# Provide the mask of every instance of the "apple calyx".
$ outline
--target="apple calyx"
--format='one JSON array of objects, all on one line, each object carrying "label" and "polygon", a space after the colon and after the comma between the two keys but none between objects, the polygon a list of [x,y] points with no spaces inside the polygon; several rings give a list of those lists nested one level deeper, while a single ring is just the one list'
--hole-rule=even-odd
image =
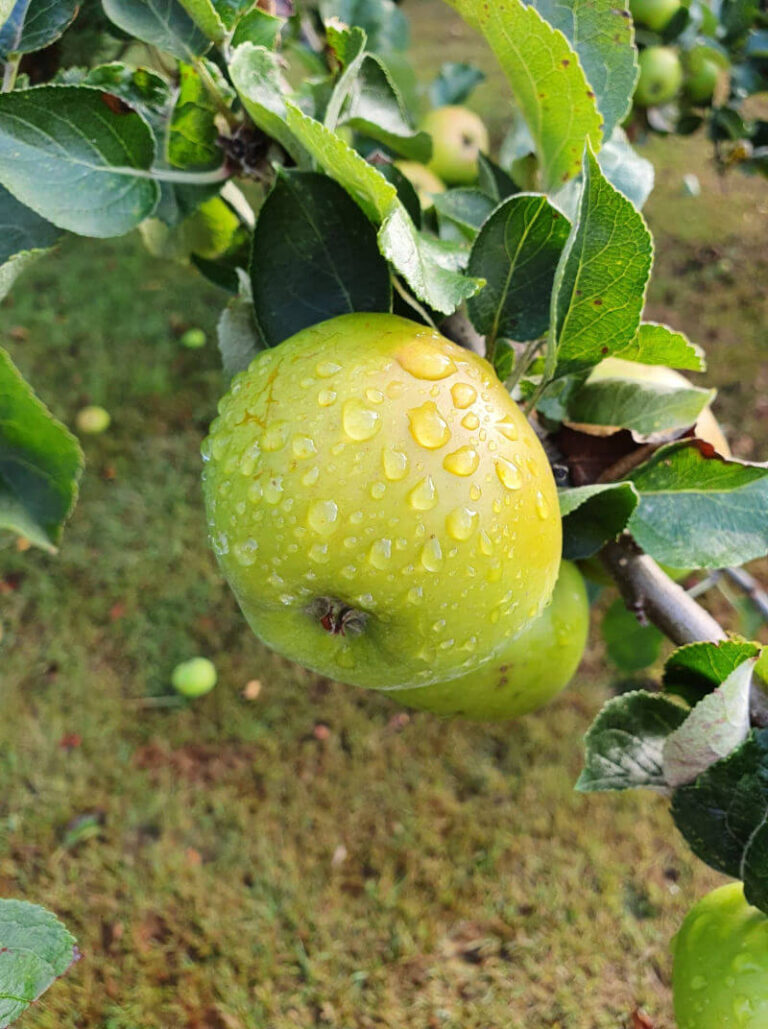
[{"label": "apple calyx", "polygon": [[323,629],[331,635],[352,636],[358,636],[364,632],[369,616],[366,612],[351,607],[340,599],[329,597],[318,597],[313,600],[306,609],[309,616],[319,622]]}]

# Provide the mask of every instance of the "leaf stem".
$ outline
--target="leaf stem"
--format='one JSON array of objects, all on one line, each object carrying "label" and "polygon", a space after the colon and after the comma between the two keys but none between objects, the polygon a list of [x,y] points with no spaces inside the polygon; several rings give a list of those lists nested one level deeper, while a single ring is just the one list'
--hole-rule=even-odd
[{"label": "leaf stem", "polygon": [[391,281],[394,289],[405,303],[417,312],[432,328],[437,330],[437,326],[427,311],[412,295],[407,292],[394,274],[391,274]]},{"label": "leaf stem", "polygon": [[219,89],[213,77],[208,70],[204,62],[201,58],[197,58],[194,63],[195,69],[205,89],[216,105],[219,112],[226,121],[230,128],[235,128],[239,123],[237,118],[233,113],[228,105],[224,96]]},{"label": "leaf stem", "polygon": [[531,341],[528,343],[520,356],[512,375],[506,380],[505,385],[511,394],[527,371],[543,341],[539,339]]},{"label": "leaf stem", "polygon": [[10,92],[14,89],[18,73],[22,55],[19,53],[13,53],[8,55],[4,65],[2,84],[1,92]]},{"label": "leaf stem", "polygon": [[209,172],[199,171],[185,171],[180,169],[160,168],[141,169],[121,166],[108,168],[111,173],[159,181],[193,185],[204,185],[227,181],[233,173],[227,163]]}]

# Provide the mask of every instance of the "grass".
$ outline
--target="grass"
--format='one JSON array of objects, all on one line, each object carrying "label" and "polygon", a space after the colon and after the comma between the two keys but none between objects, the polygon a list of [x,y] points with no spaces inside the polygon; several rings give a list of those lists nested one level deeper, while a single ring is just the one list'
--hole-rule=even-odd
[{"label": "grass", "polygon": [[[574,686],[544,712],[507,726],[478,726],[403,713],[383,698],[320,680],[268,652],[248,633],[205,542],[199,483],[199,445],[223,387],[215,347],[183,352],[177,336],[191,324],[212,333],[223,298],[192,272],[151,261],[135,238],[113,242],[70,242],[27,273],[0,311],[0,340],[55,413],[70,425],[83,403],[102,403],[114,416],[111,432],[85,441],[87,464],[80,500],[58,557],[19,551],[7,536],[0,551],[0,617],[5,633],[0,656],[0,895],[34,899],[59,912],[79,938],[84,958],[22,1021],[28,1029],[249,1029],[326,1026],[335,1029],[502,1029],[614,1029],[630,1025],[634,1007],[646,1008],[656,1029],[671,1029],[669,940],[693,900],[719,881],[680,844],[663,800],[649,795],[582,797],[571,790],[581,764],[581,736],[608,693],[608,673],[595,642]],[[654,143],[660,183],[647,212],[660,250],[650,312],[688,330],[711,353],[711,380],[722,387],[720,412],[744,456],[766,455],[765,313],[766,184],[733,177],[724,197],[707,169],[704,143]],[[221,683],[209,697],[190,705],[155,707],[176,661],[201,652],[216,659]],[[415,6],[417,38],[441,59],[474,54],[469,36],[432,1]],[[694,167],[705,188],[700,200],[680,196],[681,175]],[[262,683],[256,700],[241,693],[252,679]],[[493,84],[477,97],[481,106],[497,96]]]}]

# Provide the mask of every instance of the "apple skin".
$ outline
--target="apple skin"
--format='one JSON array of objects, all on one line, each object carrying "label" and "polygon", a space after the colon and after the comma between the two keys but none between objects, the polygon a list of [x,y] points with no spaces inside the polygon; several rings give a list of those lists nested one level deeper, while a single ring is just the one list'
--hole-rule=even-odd
[{"label": "apple skin", "polygon": [[190,328],[183,333],[179,341],[182,346],[188,349],[198,349],[206,346],[207,338],[205,332],[199,328]]},{"label": "apple skin", "polygon": [[583,656],[589,627],[589,603],[583,578],[574,564],[563,561],[550,605],[492,659],[474,671],[447,682],[412,690],[394,690],[389,694],[397,703],[438,714],[458,716],[472,720],[500,721],[515,718],[541,707],[564,689],[571,680]]},{"label": "apple skin", "polygon": [[720,65],[702,48],[691,52],[686,63],[686,75],[684,85],[685,92],[691,101],[698,104],[706,104],[711,101],[717,84],[720,72]]},{"label": "apple skin", "polygon": [[681,6],[679,0],[630,0],[629,8],[634,21],[656,32],[662,31],[669,23]]},{"label": "apple skin", "polygon": [[422,210],[426,211],[433,207],[433,195],[446,192],[446,185],[425,165],[415,161],[395,161],[395,165],[410,182],[416,190]]},{"label": "apple skin", "polygon": [[104,432],[109,426],[111,422],[111,416],[103,407],[91,405],[81,409],[77,414],[75,418],[75,424],[78,431],[82,434],[99,434]]},{"label": "apple skin", "polygon": [[678,1029],[764,1029],[768,1024],[768,916],[746,902],[742,883],[734,882],[712,891],[690,910],[672,943],[674,961],[673,982],[674,1008]]},{"label": "apple skin", "polygon": [[432,109],[422,122],[422,129],[431,135],[433,144],[433,155],[427,167],[440,179],[451,186],[471,185],[478,180],[478,160],[480,153],[487,153],[490,145],[488,131],[479,116],[465,107],[457,106],[445,106]]},{"label": "apple skin", "polygon": [[679,94],[683,81],[683,69],[677,52],[673,47],[653,46],[645,49],[639,55],[640,74],[635,88],[634,101],[638,106],[649,107],[669,103]]},{"label": "apple skin", "polygon": [[212,691],[217,681],[217,672],[213,663],[206,658],[198,657],[181,663],[174,668],[171,679],[172,686],[179,694],[189,698],[195,698],[203,696]]},{"label": "apple skin", "polygon": [[536,435],[487,362],[423,326],[389,314],[348,314],[317,325],[258,355],[246,371],[235,376],[203,448],[205,496],[210,537],[221,566],[254,632],[275,650],[326,676],[369,688],[427,685],[463,674],[499,652],[508,641],[541,613],[552,595],[560,564],[562,533],[556,488],[549,463]]}]

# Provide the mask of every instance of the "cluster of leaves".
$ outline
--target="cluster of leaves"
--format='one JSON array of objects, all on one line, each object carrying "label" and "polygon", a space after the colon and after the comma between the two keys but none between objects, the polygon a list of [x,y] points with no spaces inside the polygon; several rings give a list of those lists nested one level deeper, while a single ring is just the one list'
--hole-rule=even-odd
[{"label": "cluster of leaves", "polygon": [[715,156],[721,171],[735,165],[747,172],[768,176],[768,121],[751,113],[747,102],[750,98],[768,91],[768,13],[759,0],[726,0],[713,4],[703,0],[692,0],[683,5],[659,33],[639,26],[637,33],[638,46],[671,46],[679,49],[684,69],[695,69],[697,60],[711,61],[721,69],[720,82],[712,97],[694,99],[684,91],[673,101],[647,110],[636,110],[629,132],[635,137],[649,130],[658,133],[688,135],[704,127],[715,145]]}]

